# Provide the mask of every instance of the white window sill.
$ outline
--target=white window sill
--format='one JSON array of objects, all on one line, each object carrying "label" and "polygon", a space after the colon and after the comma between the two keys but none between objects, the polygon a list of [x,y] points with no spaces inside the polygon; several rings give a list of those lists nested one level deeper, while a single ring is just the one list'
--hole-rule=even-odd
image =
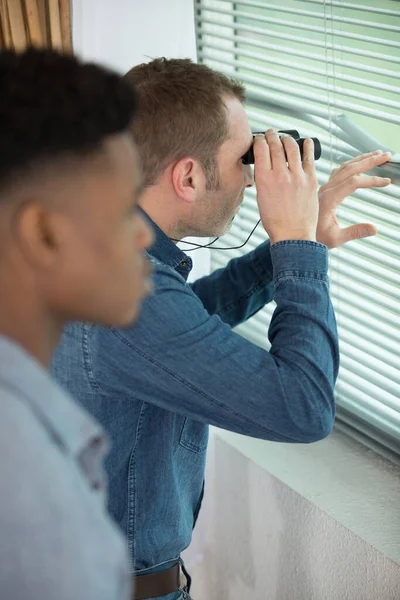
[{"label": "white window sill", "polygon": [[337,430],[327,439],[311,445],[283,444],[254,439],[229,432],[213,428],[214,433],[245,456],[333,518],[339,523],[400,566],[400,467],[391,463]]}]

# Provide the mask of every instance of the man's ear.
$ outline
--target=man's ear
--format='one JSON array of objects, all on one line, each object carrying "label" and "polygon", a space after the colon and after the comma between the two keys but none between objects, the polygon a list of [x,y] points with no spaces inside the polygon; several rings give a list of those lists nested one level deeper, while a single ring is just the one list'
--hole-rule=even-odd
[{"label": "man's ear", "polygon": [[182,201],[190,203],[195,202],[197,198],[202,192],[205,186],[205,176],[202,168],[198,161],[191,158],[183,158],[173,166],[171,175],[174,188],[176,194]]},{"label": "man's ear", "polygon": [[51,268],[57,260],[60,245],[62,228],[61,227],[61,219],[54,213],[49,212],[44,205],[38,202],[27,202],[22,205],[14,216],[12,226],[13,232],[12,232],[21,252],[29,263],[38,268]]}]

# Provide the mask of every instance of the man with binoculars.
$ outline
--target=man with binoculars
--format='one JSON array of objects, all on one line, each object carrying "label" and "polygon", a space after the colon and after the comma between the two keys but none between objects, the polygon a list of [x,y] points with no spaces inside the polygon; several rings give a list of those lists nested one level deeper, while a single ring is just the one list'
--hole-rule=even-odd
[{"label": "man with binoculars", "polygon": [[[318,192],[313,141],[305,140],[302,161],[298,143],[289,135],[281,137],[272,129],[254,138],[255,181],[260,218],[270,240],[208,276],[187,284],[192,261],[174,242],[188,236],[219,236],[227,231],[242,202],[245,188],[254,184],[248,153],[254,142],[244,108],[245,92],[241,83],[188,60],[157,59],[132,69],[126,76],[139,93],[140,109],[132,128],[142,161],[146,186],[140,204],[156,231],[156,242],[150,252],[154,268],[155,294],[144,303],[141,317],[134,329],[107,328],[87,324],[71,325],[66,330],[53,366],[56,377],[107,428],[114,445],[107,465],[110,487],[110,510],[128,538],[136,584],[135,598],[189,599],[190,577],[183,587],[180,580],[181,552],[188,546],[201,503],[209,424],[266,440],[301,443],[319,441],[331,432],[335,411],[333,391],[339,363],[335,318],[329,295],[327,249],[376,232],[368,223],[340,231],[334,209],[358,187],[387,186],[388,180],[360,174],[389,159],[381,153],[372,153],[344,164]],[[272,347],[268,353],[231,330],[274,299],[277,305],[267,332]]]}]

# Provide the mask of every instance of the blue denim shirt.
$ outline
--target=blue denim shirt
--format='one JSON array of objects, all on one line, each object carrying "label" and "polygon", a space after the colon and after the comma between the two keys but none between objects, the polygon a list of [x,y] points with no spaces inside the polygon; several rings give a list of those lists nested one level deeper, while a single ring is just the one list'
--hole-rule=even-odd
[{"label": "blue denim shirt", "polygon": [[[209,424],[254,437],[284,442],[312,442],[327,436],[332,428],[335,410],[333,390],[338,368],[337,334],[334,313],[329,296],[327,272],[327,247],[308,241],[289,241],[277,243],[271,248],[268,242],[191,285],[187,283],[192,261],[156,226],[156,242],[150,253],[154,266],[155,293],[145,301],[139,321],[131,328],[121,329],[83,324],[68,325],[54,361],[53,371],[58,380],[99,420],[112,438],[113,448],[106,464],[109,477],[110,510],[127,536],[134,572],[143,574],[166,568],[177,562],[180,553],[188,546],[202,491]],[[233,332],[232,328],[254,314],[274,297],[277,304],[267,335],[272,345],[269,353]]]}]

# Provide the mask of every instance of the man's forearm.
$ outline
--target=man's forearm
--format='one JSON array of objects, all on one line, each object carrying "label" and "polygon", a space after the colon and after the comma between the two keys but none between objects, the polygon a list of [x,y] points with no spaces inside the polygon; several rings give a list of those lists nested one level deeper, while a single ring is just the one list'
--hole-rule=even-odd
[{"label": "man's forearm", "polygon": [[251,252],[245,255],[231,260],[225,268],[219,269],[193,283],[192,288],[203,304],[209,314],[216,314],[226,323],[233,327],[245,321],[273,299],[274,290],[273,281],[273,273],[270,244],[266,241]]}]

